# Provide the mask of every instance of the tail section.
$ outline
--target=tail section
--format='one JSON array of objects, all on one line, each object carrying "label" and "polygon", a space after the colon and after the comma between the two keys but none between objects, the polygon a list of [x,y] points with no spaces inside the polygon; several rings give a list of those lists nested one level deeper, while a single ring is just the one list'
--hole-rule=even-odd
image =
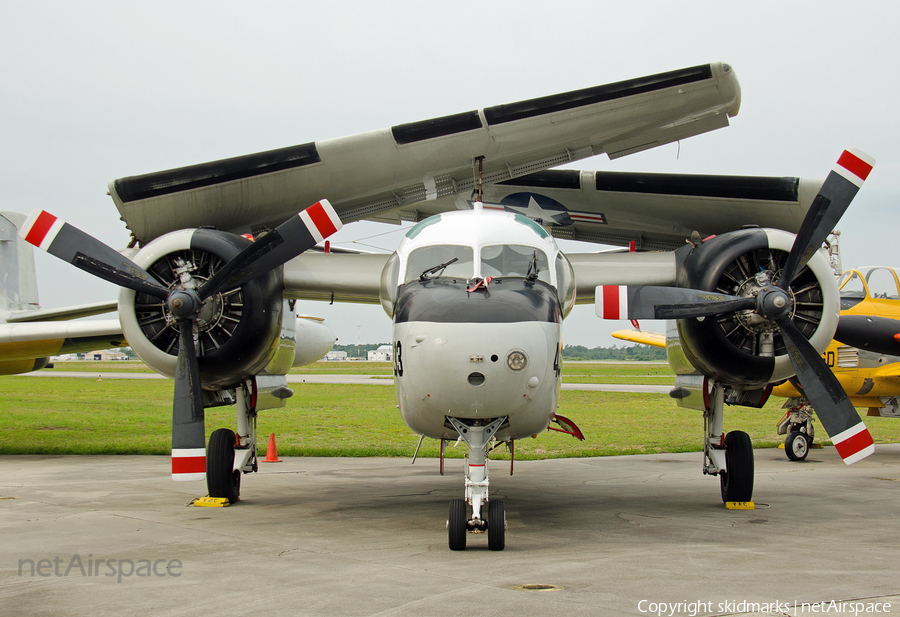
[{"label": "tail section", "polygon": [[33,310],[38,308],[38,293],[33,254],[31,245],[19,239],[18,230],[26,219],[25,215],[16,212],[0,212],[0,319],[10,312]]}]

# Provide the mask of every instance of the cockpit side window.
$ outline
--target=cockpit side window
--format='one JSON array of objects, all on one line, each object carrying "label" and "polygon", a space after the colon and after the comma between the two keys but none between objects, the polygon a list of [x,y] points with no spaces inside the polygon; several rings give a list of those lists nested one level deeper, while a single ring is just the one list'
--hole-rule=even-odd
[{"label": "cockpit side window", "polygon": [[423,275],[426,279],[440,277],[455,277],[465,279],[471,279],[474,275],[474,252],[472,247],[452,245],[435,245],[422,247],[411,251],[408,258],[404,282],[419,280]]},{"label": "cockpit side window", "polygon": [[897,283],[891,271],[887,268],[873,268],[866,276],[866,282],[868,286],[870,296],[873,298],[898,300],[900,296],[898,293]]},{"label": "cockpit side window", "polygon": [[525,277],[536,271],[536,278],[549,284],[552,283],[548,259],[545,253],[541,250],[530,246],[509,244],[498,244],[481,247],[481,276],[504,277]]}]

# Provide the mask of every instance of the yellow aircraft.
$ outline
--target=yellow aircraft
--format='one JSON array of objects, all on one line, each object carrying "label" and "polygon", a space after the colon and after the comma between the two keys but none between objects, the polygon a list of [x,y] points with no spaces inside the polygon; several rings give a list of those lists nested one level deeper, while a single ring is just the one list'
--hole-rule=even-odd
[{"label": "yellow aircraft", "polygon": [[[867,408],[869,416],[900,417],[900,303],[900,285],[896,271],[890,267],[879,266],[846,270],[841,276],[839,283],[841,302],[840,322],[835,337],[823,355],[826,364],[830,367],[855,407]],[[793,378],[773,388],[772,394],[787,397],[785,417],[778,423],[778,434],[786,434],[785,452],[792,461],[805,459],[814,437],[811,419],[812,409],[803,396],[802,389]]]},{"label": "yellow aircraft", "polygon": [[[835,338],[823,354],[823,358],[835,375],[854,407],[867,408],[869,416],[900,417],[900,280],[894,268],[878,266],[849,269],[841,275],[839,282],[841,304],[840,319]],[[796,378],[792,378],[772,388],[772,394],[787,398],[785,416],[778,422],[778,434],[785,435],[785,452],[791,460],[805,460],[814,438],[812,419],[813,408],[809,405]],[[621,330],[613,333],[615,338],[662,348],[666,348],[666,338],[664,334],[637,330]]]}]

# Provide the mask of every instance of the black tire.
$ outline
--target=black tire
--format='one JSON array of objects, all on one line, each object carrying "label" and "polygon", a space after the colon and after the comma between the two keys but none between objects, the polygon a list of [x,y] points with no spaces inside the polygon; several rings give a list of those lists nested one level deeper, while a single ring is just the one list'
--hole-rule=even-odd
[{"label": "black tire", "polygon": [[490,550],[499,551],[505,549],[505,539],[506,519],[505,506],[503,500],[494,500],[488,502],[488,545]]},{"label": "black tire", "polygon": [[235,433],[229,429],[221,428],[216,430],[211,434],[207,451],[207,486],[210,497],[223,497],[228,499],[231,504],[239,501],[241,472],[234,469],[235,447]]},{"label": "black tire", "polygon": [[793,461],[802,461],[807,457],[811,444],[807,435],[798,431],[791,431],[785,439],[785,452],[788,458]]},{"label": "black tire", "polygon": [[726,472],[720,475],[720,483],[723,502],[748,502],[752,501],[754,478],[754,463],[752,445],[749,435],[742,431],[733,431],[726,434],[725,443]]},{"label": "black tire", "polygon": [[466,549],[466,537],[467,531],[466,527],[467,519],[467,509],[466,502],[461,499],[455,499],[450,502],[448,525],[448,537],[450,550],[455,550],[457,551]]}]

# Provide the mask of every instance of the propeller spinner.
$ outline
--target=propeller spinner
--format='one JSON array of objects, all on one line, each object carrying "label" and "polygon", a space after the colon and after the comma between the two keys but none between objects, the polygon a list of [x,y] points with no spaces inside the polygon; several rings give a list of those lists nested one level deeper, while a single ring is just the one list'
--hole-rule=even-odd
[{"label": "propeller spinner", "polygon": [[851,464],[875,452],[872,437],[837,380],[809,341],[793,323],[790,292],[792,283],[838,222],[873,168],[874,159],[860,150],[852,148],[844,151],[831,171],[809,209],[781,271],[771,281],[763,272],[758,278],[759,285],[747,296],[735,296],[700,290],[669,287],[639,286],[604,286],[597,289],[597,314],[606,319],[680,319],[699,318],[743,311],[756,323],[779,329],[785,343],[787,355],[808,399],[845,463]]},{"label": "propeller spinner", "polygon": [[197,321],[206,300],[220,293],[231,291],[254,279],[262,276],[312,247],[341,228],[340,218],[328,201],[324,199],[291,218],[246,247],[200,285],[188,275],[169,287],[164,286],[150,274],[134,262],[95,238],[42,210],[34,210],[20,230],[20,235],[30,243],[75,266],[98,277],[136,292],[146,293],[165,302],[178,328],[179,343],[173,402],[172,445],[172,473],[175,480],[196,480],[205,478],[206,462],[203,394],[195,341]]}]

